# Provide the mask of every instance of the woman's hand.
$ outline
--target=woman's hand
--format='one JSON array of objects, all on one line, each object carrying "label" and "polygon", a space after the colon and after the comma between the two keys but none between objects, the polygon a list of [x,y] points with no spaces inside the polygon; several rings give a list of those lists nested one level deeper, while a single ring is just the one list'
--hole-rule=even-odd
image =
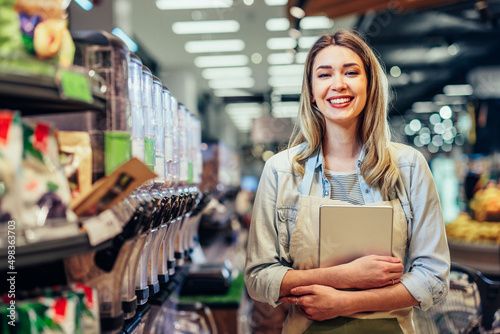
[{"label": "woman's hand", "polygon": [[340,291],[330,287],[321,285],[310,285],[308,286],[303,286],[292,289],[293,296],[282,297],[278,300],[281,302],[286,302],[300,306],[305,316],[310,320],[321,321],[334,318],[340,316],[352,314],[348,309],[347,295],[349,292]]},{"label": "woman's hand", "polygon": [[339,288],[345,288],[368,289],[377,288],[398,283],[403,274],[404,267],[399,258],[389,256],[369,255],[367,256],[361,257],[346,264],[341,265],[336,269],[341,269],[341,273],[342,281],[341,286],[336,286]]}]

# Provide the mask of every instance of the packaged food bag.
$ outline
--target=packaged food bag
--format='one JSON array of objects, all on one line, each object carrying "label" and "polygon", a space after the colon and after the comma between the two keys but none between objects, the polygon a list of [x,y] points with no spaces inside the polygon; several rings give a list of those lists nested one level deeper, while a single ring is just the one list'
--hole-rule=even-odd
[{"label": "packaged food bag", "polygon": [[71,1],[59,0],[0,0],[0,41],[0,56],[15,59],[25,56],[35,56],[39,59],[45,60],[50,59],[64,67],[69,67],[73,62],[75,48],[74,43],[67,27],[68,26],[66,9]]},{"label": "packaged food bag", "polygon": [[0,110],[0,223],[6,223],[11,220],[17,220],[20,209],[19,202],[20,190],[20,186],[19,182],[21,173],[21,167],[23,144],[23,139],[20,113],[7,110]]},{"label": "packaged food bag", "polygon": [[69,207],[70,205],[70,191],[68,182],[59,163],[58,156],[58,145],[52,128],[50,124],[41,122],[32,122],[24,120],[23,123],[23,145],[21,191],[21,206],[20,221],[24,227],[40,227],[48,225],[47,221],[53,219],[60,219],[70,223],[76,222],[76,217]]}]

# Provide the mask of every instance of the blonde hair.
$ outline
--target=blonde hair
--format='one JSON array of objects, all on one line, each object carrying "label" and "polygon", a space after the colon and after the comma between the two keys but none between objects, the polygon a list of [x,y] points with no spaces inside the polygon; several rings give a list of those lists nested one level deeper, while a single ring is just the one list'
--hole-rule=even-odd
[{"label": "blonde hair", "polygon": [[302,177],[305,172],[305,162],[317,149],[325,135],[325,121],[324,117],[311,102],[312,93],[311,78],[313,63],[318,53],[325,48],[332,45],[345,47],[353,51],[362,59],[367,77],[368,82],[367,91],[367,101],[361,116],[358,129],[358,137],[364,145],[365,155],[360,169],[364,179],[371,186],[380,190],[384,198],[388,198],[395,186],[399,175],[397,167],[388,150],[388,146],[391,136],[387,119],[388,99],[388,84],[386,75],[373,51],[359,35],[349,31],[341,30],[331,35],[324,35],[313,45],[306,59],[299,110],[299,116],[289,143],[289,148],[296,146],[305,142],[308,144],[306,148],[292,159],[292,169]]}]

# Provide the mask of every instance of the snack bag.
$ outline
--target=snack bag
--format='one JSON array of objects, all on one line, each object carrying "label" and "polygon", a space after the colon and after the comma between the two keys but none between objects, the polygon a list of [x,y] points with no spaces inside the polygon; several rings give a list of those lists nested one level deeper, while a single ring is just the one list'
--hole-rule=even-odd
[{"label": "snack bag", "polygon": [[57,131],[56,134],[59,147],[60,161],[67,179],[68,179],[71,191],[71,199],[73,200],[79,197],[83,193],[88,192],[92,186],[92,150],[89,133],[80,131]]},{"label": "snack bag", "polygon": [[20,113],[7,110],[0,110],[0,223],[5,223],[11,220],[16,220],[19,215],[19,204],[20,188],[19,181],[21,173],[21,167],[23,140]]},{"label": "snack bag", "polygon": [[63,172],[58,160],[58,145],[54,135],[54,131],[48,123],[23,121],[23,157],[22,161],[23,173],[21,181],[21,205],[22,211],[20,217],[21,223],[26,227],[40,227],[46,225],[47,220],[60,218],[64,219],[68,222],[76,222],[76,217],[73,212],[69,209],[70,201],[70,192],[68,182]]},{"label": "snack bag", "polygon": [[0,56],[16,59],[18,57],[24,55],[36,55],[36,57],[43,60],[50,59],[64,67],[69,67],[73,62],[75,48],[74,43],[67,27],[68,26],[66,9],[70,2],[62,0],[0,0],[0,25],[2,28],[0,31]]}]

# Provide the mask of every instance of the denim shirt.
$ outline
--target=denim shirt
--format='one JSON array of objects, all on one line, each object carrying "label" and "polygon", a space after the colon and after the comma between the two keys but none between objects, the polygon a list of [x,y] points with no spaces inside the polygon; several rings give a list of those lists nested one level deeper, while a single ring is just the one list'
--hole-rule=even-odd
[{"label": "denim shirt", "polygon": [[[411,147],[396,143],[390,143],[388,147],[392,158],[396,162],[407,199],[400,199],[407,218],[408,232],[407,258],[402,260],[405,266],[404,276],[399,280],[419,303],[418,307],[425,310],[446,297],[449,285],[450,257],[438,194],[427,162],[421,153]],[[293,172],[291,165],[292,157],[302,151],[308,144],[302,144],[291,149],[280,152],[267,161],[262,173],[255,199],[247,249],[246,266],[244,276],[248,292],[253,299],[276,306],[282,280],[286,272],[293,269],[289,251],[290,237],[294,228],[298,202],[303,178]],[[304,179],[312,178],[311,196],[330,198],[330,184],[324,176],[324,163],[321,148],[306,161]],[[363,178],[360,169],[364,154],[362,149],[356,168],[364,201],[367,205],[385,200],[378,189],[370,187]]]}]

